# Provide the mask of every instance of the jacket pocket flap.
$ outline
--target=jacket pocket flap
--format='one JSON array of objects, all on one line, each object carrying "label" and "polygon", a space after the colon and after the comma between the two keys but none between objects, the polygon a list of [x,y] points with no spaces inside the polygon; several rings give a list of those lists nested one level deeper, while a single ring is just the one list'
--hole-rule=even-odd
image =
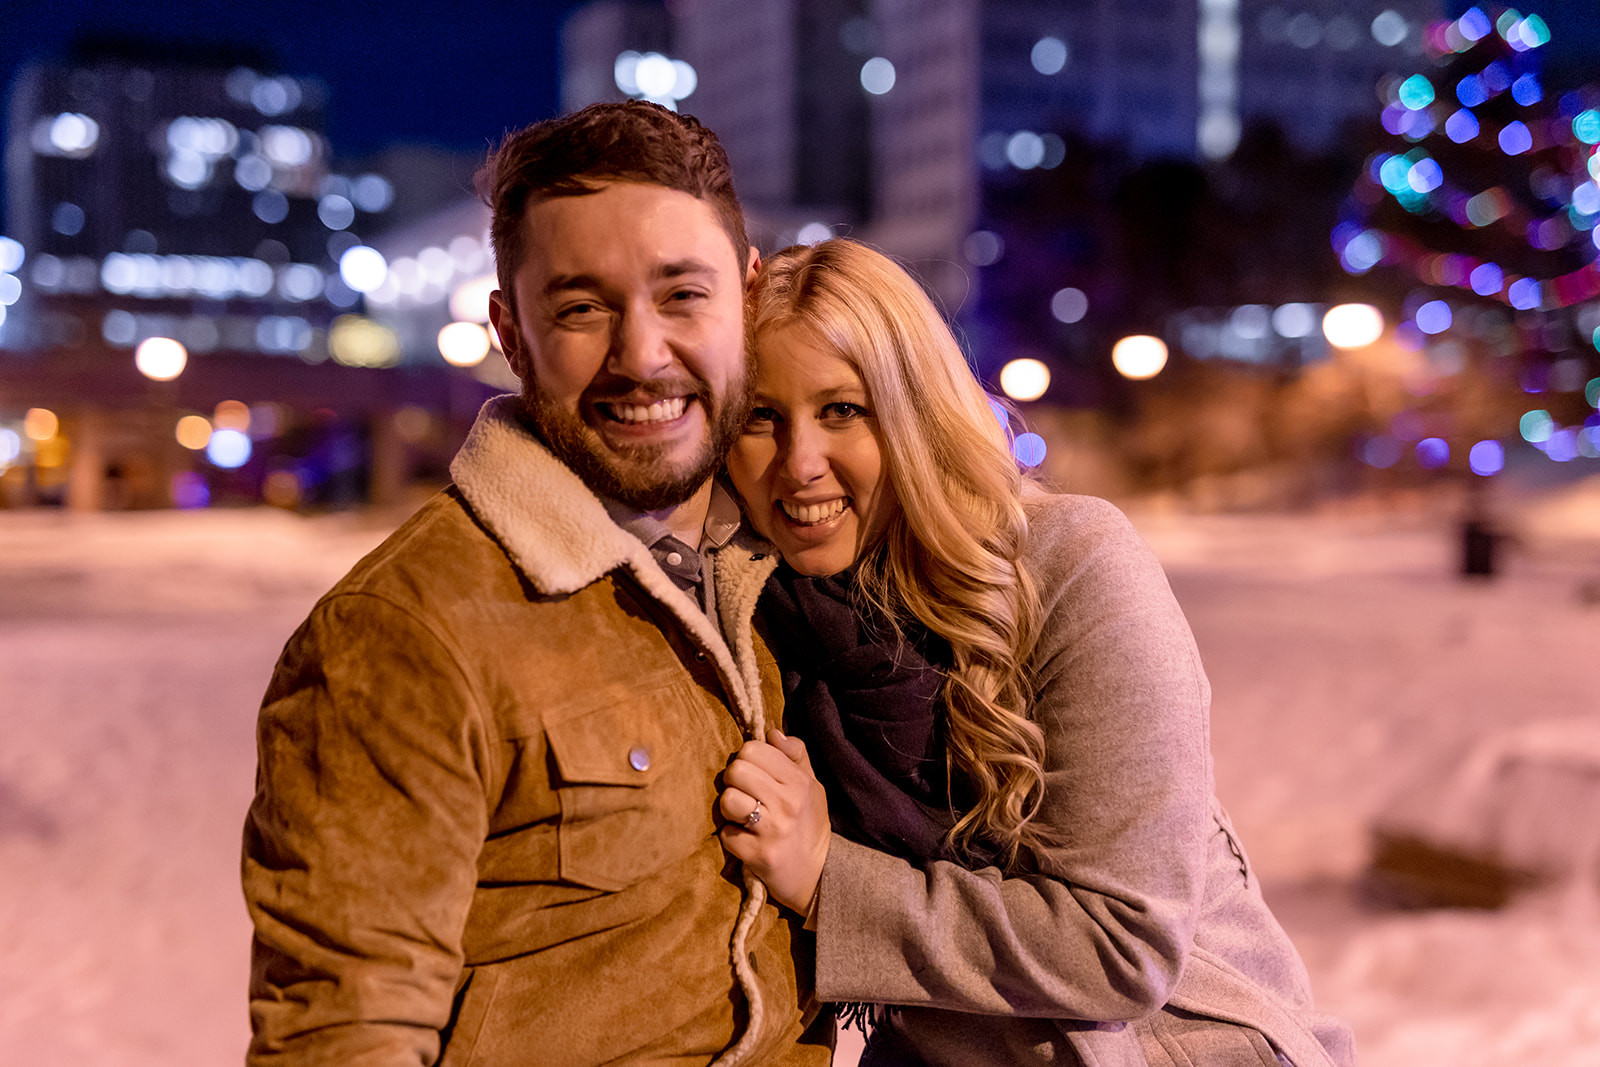
[{"label": "jacket pocket flap", "polygon": [[629,708],[605,707],[546,726],[546,738],[564,784],[600,784],[629,787],[642,787],[651,783],[668,761],[666,738],[660,722],[635,706]]}]

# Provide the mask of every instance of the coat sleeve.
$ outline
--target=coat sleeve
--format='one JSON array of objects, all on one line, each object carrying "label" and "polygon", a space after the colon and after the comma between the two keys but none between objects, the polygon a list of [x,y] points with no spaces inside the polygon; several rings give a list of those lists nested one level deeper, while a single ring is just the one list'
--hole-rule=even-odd
[{"label": "coat sleeve", "polygon": [[327,598],[288,643],[266,695],[259,719],[257,791],[246,820],[242,872],[246,902],[255,927],[250,985],[252,1039],[246,1061],[252,1065],[429,1065],[435,1063],[462,968],[461,937],[476,883],[477,858],[486,833],[485,750],[480,703],[447,644],[410,614],[376,596],[355,593]]},{"label": "coat sleeve", "polygon": [[1205,829],[1211,791],[1207,723],[1209,691],[1189,629],[1152,554],[1115,507],[1087,498],[1052,498],[1032,509],[1028,559],[1046,609],[1035,665],[1035,714],[1048,739],[1043,822],[1056,842],[1039,859],[1040,873],[1006,878],[995,867],[972,871],[942,860],[917,865],[833,836],[818,899],[817,993],[826,1000],[887,1002],[977,1013],[1107,1021],[1132,1019],[1156,1010],[1169,999],[1191,947],[1204,885]]}]

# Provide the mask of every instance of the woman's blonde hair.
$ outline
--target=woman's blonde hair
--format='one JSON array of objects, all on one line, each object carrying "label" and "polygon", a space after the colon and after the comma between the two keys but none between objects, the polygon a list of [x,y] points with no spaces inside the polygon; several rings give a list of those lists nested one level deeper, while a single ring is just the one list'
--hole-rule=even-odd
[{"label": "woman's blonde hair", "polygon": [[1003,428],[941,315],[917,282],[891,259],[857,242],[834,238],[814,246],[784,249],[765,263],[751,294],[750,347],[767,331],[797,326],[852,364],[863,380],[879,429],[889,483],[900,506],[888,518],[883,535],[858,561],[857,587],[868,603],[891,620],[913,618],[948,643],[954,655],[944,691],[947,760],[974,800],[950,832],[957,850],[979,843],[998,849],[1001,864],[1011,867],[1044,841],[1034,821],[1043,795],[1044,733],[1031,718],[1031,689],[1025,666],[1039,627],[1039,599],[1020,557],[1027,531],[1019,471]]}]

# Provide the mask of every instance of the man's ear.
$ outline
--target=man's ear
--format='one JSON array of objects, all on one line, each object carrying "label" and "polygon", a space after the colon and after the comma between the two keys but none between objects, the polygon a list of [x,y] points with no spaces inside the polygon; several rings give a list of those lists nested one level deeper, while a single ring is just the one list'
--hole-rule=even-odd
[{"label": "man's ear", "polygon": [[760,256],[759,249],[752,245],[749,249],[747,264],[746,283],[747,288],[752,284],[756,277],[760,267]]},{"label": "man's ear", "polygon": [[525,378],[524,367],[527,355],[516,319],[503,292],[497,289],[490,294],[489,313],[491,328],[499,338],[501,350],[513,374],[519,378]]}]

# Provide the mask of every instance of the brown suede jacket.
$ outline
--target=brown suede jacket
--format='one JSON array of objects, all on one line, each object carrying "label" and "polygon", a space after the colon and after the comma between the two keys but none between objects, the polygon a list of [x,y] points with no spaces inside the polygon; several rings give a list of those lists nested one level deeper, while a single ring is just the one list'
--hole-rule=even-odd
[{"label": "brown suede jacket", "polygon": [[513,397],[488,403],[451,470],[456,484],[430,501],[322,599],[285,649],[260,711],[258,784],[245,828],[243,882],[254,934],[249,1064],[360,1065],[827,1064],[833,1031],[810,994],[812,939],[767,901],[764,887],[723,855],[714,820],[718,776],[743,739],[763,733],[764,707],[782,706],[777,668],[749,622],[773,558],[738,538],[711,558],[717,605],[731,643],[661,571],[644,545],[612,523],[598,499],[517,423]]}]

